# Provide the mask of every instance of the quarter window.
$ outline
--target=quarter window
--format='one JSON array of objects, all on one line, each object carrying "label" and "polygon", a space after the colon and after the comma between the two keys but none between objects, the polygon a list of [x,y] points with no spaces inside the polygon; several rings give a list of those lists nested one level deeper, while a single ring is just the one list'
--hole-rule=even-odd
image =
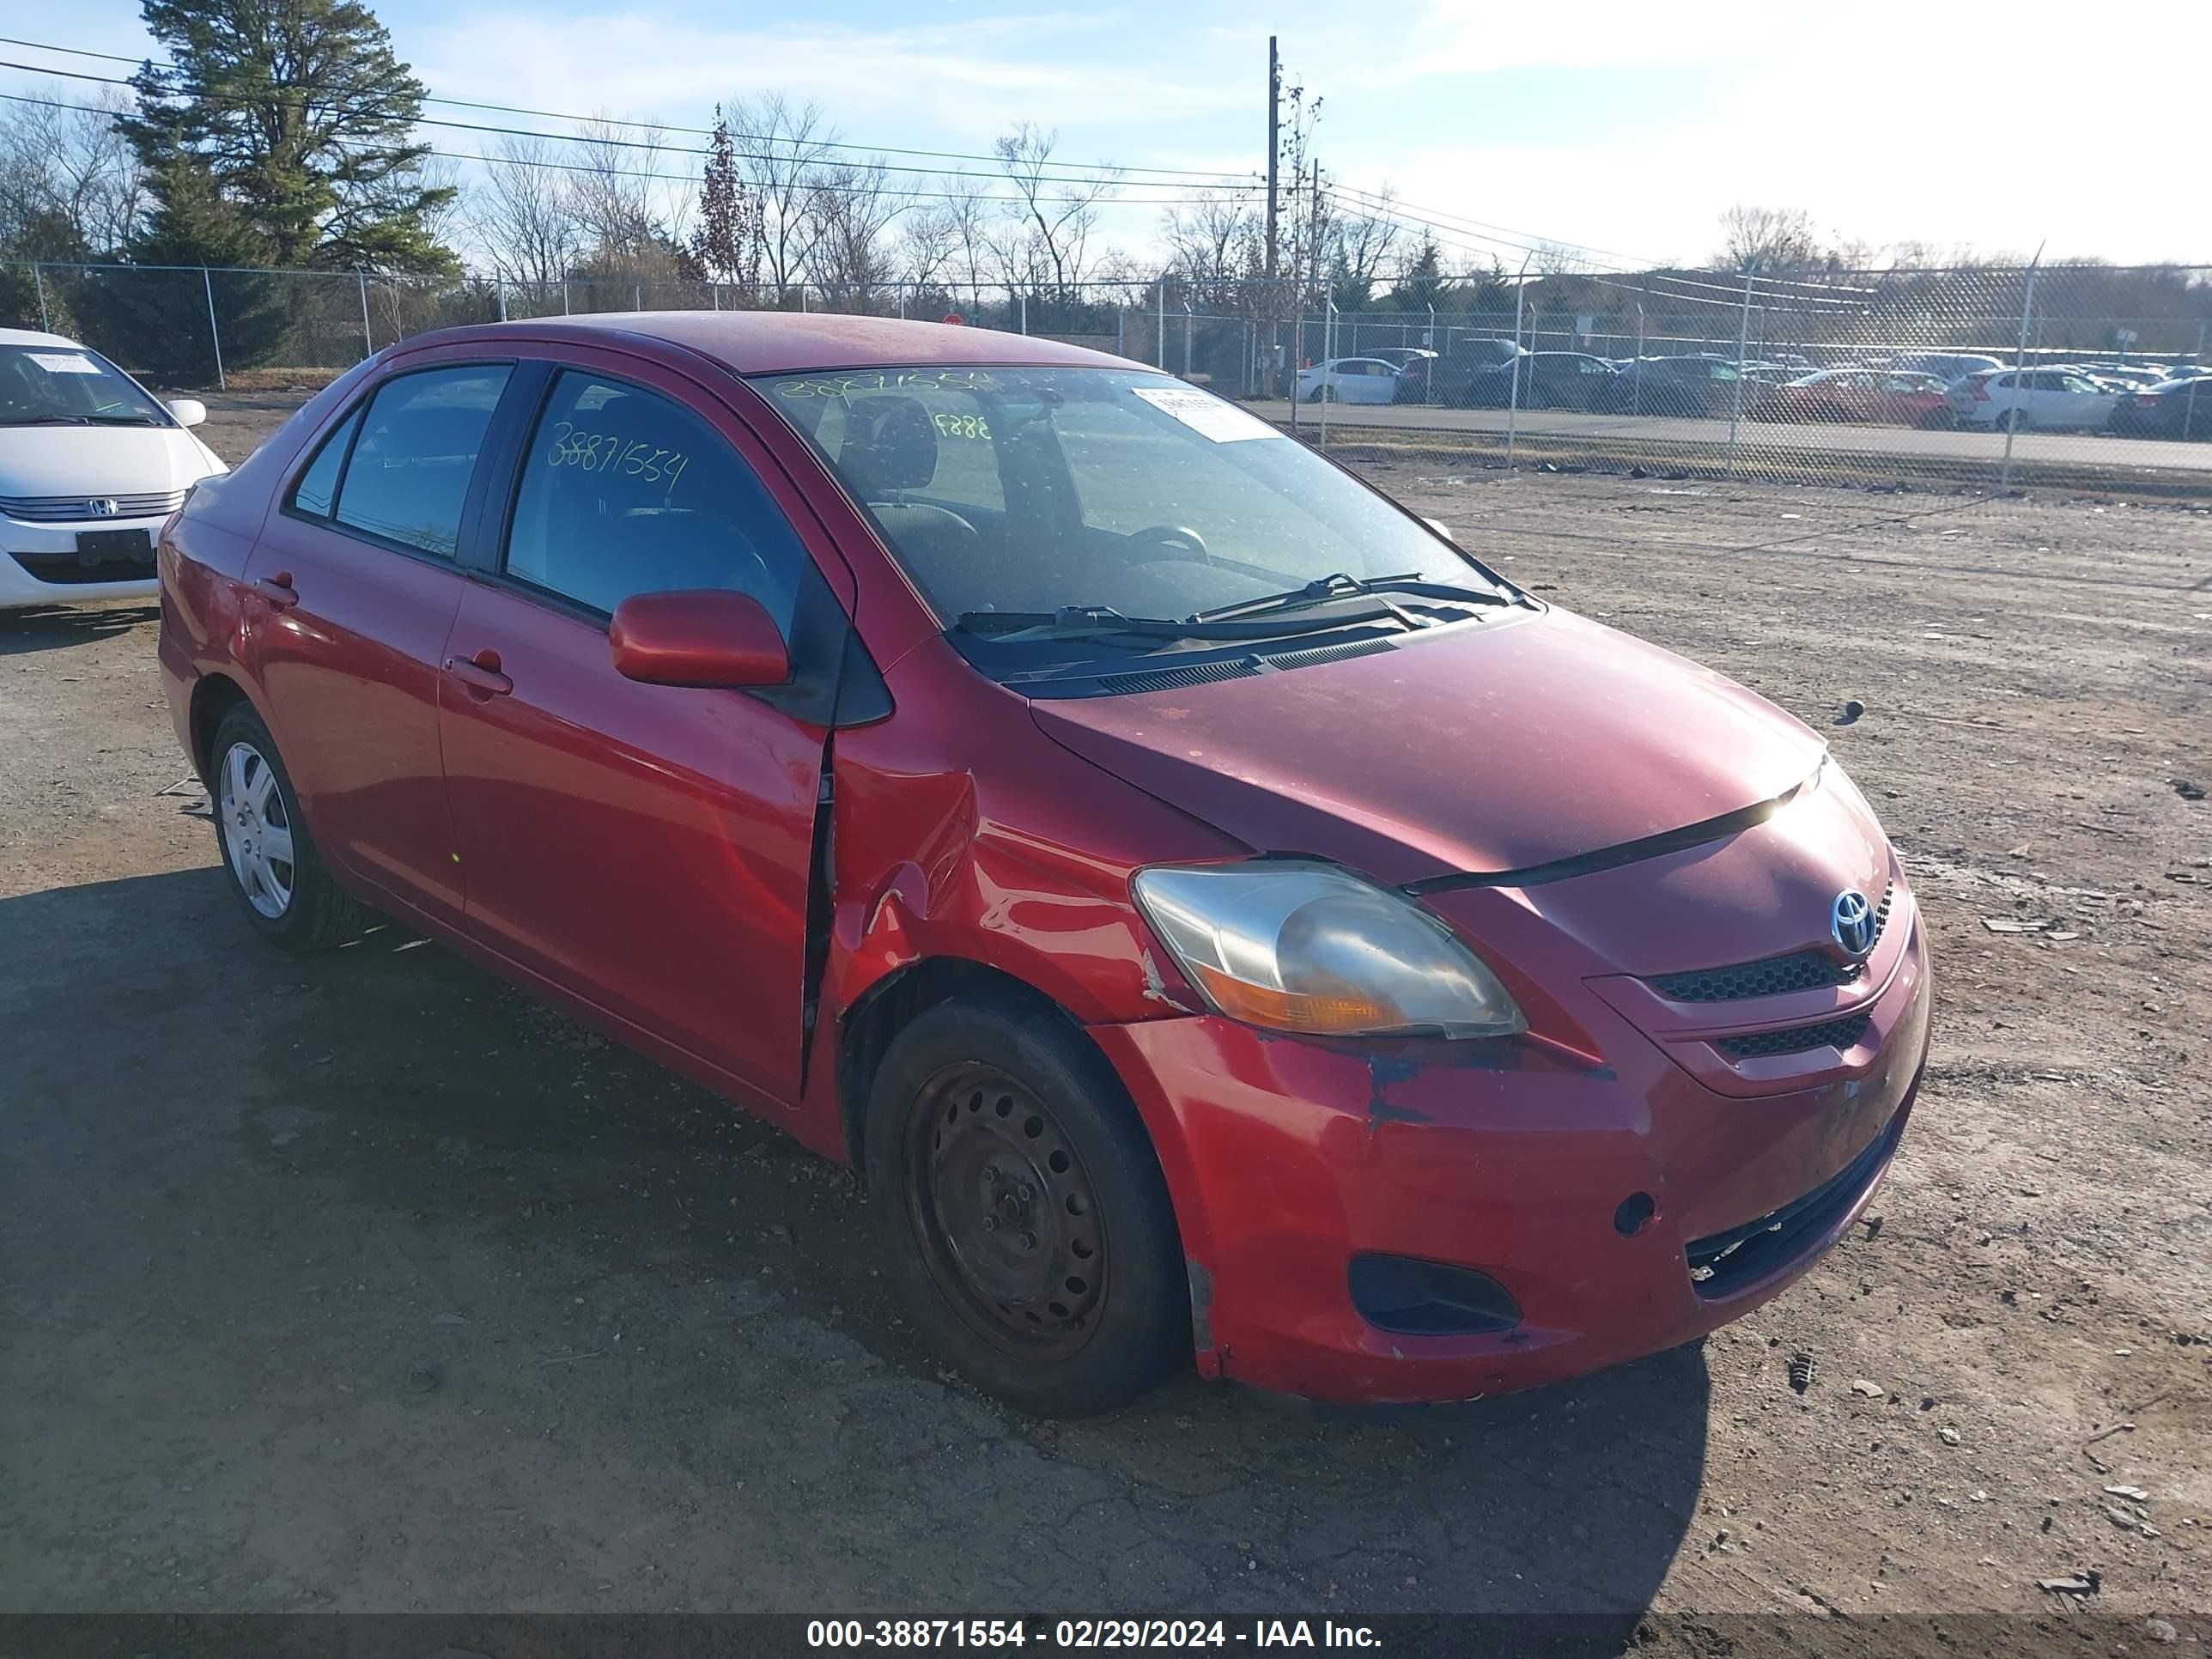
[{"label": "quarter window", "polygon": [[741,590],[758,599],[787,636],[806,553],[792,526],[754,473],[711,426],[668,398],[625,383],[568,370],[557,376],[522,470],[505,564],[507,574],[605,614],[636,593],[707,589]]},{"label": "quarter window", "polygon": [[324,442],[311,464],[301,476],[294,491],[293,504],[297,511],[321,518],[330,517],[334,504],[340,473],[354,433],[359,423],[360,412],[356,408]]},{"label": "quarter window", "polygon": [[378,390],[362,419],[360,435],[343,469],[335,518],[340,524],[439,556],[454,557],[467,490],[488,427],[511,371],[503,364],[425,370],[392,380]]}]

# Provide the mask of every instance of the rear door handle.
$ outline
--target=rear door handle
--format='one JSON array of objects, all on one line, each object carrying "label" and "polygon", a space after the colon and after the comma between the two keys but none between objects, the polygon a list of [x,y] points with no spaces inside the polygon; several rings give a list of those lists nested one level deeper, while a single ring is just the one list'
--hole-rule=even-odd
[{"label": "rear door handle", "polygon": [[501,672],[501,659],[495,651],[486,649],[475,653],[473,659],[449,656],[443,664],[446,672],[474,690],[487,695],[507,695],[513,691],[513,680]]},{"label": "rear door handle", "polygon": [[299,595],[293,586],[292,572],[280,569],[270,577],[254,580],[253,590],[276,610],[287,609],[298,604]]}]

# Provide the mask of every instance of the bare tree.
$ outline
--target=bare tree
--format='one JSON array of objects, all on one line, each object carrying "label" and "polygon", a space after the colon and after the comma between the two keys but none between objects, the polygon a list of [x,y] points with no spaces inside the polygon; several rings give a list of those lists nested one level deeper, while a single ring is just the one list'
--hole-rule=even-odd
[{"label": "bare tree", "polygon": [[1001,244],[1013,282],[1031,292],[1047,292],[1061,301],[1072,301],[1085,272],[1090,240],[1097,227],[1097,205],[1116,193],[1120,171],[1101,162],[1079,179],[1051,173],[1050,163],[1059,135],[1024,122],[996,141],[994,149],[1017,196],[1008,210],[1014,233]]},{"label": "bare tree", "polygon": [[1331,295],[1340,309],[1363,309],[1370,302],[1399,243],[1402,228],[1394,215],[1396,198],[1394,188],[1387,185],[1368,199],[1376,205],[1349,210],[1339,206],[1330,227],[1333,235],[1329,258]]},{"label": "bare tree", "polygon": [[1727,270],[1747,270],[1755,261],[1759,270],[1772,273],[1820,267],[1827,261],[1810,215],[1803,209],[1761,207],[1738,204],[1719,216],[1724,241],[1717,258]]},{"label": "bare tree", "polygon": [[586,243],[597,260],[633,258],[665,239],[665,222],[655,200],[650,173],[660,151],[661,133],[647,127],[643,139],[627,140],[608,119],[598,118],[580,125],[580,143],[574,146],[570,196]]},{"label": "bare tree", "polygon": [[911,204],[910,197],[891,185],[885,161],[879,157],[866,162],[827,164],[817,170],[809,200],[810,243],[805,269],[831,302],[867,312],[876,291],[893,278],[893,253],[888,232]]},{"label": "bare tree", "polygon": [[836,137],[818,105],[810,101],[795,106],[780,92],[771,92],[732,104],[731,118],[737,165],[760,205],[761,265],[781,304],[786,303],[803,281],[820,222],[813,210],[815,186],[832,153]]},{"label": "bare tree", "polygon": [[114,89],[105,89],[96,110],[63,110],[33,105],[11,105],[0,117],[0,247],[21,257],[76,259],[107,258],[128,239],[147,203],[143,177],[137,155],[113,125],[113,117],[131,107],[128,100]]},{"label": "bare tree", "polygon": [[953,249],[945,272],[947,279],[964,285],[972,297],[989,279],[989,267],[995,256],[994,222],[1001,203],[974,179],[965,176],[951,176],[945,179],[945,194],[943,210]]},{"label": "bare tree", "polygon": [[896,252],[900,279],[918,288],[929,288],[955,281],[961,246],[959,225],[950,203],[917,203],[900,221]]},{"label": "bare tree", "polygon": [[485,161],[486,180],[469,198],[468,222],[495,275],[509,282],[550,287],[565,280],[584,253],[586,232],[571,181],[575,176],[550,167],[551,145],[541,139],[507,136]]},{"label": "bare tree", "polygon": [[1248,271],[1259,222],[1247,194],[1233,190],[1200,191],[1187,208],[1170,208],[1162,216],[1161,228],[1173,264],[1194,299],[1218,307],[1231,304],[1237,283]]}]

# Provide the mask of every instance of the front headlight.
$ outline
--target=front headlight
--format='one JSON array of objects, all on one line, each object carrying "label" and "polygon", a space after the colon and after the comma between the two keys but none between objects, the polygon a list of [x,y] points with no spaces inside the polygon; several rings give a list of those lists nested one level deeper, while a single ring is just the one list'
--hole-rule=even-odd
[{"label": "front headlight", "polygon": [[1193,867],[1157,867],[1139,872],[1133,883],[1137,901],[1194,986],[1224,1015],[1257,1025],[1310,1035],[1497,1036],[1526,1030],[1522,1013],[1493,974],[1445,927],[1407,899],[1329,865],[1288,860]]}]

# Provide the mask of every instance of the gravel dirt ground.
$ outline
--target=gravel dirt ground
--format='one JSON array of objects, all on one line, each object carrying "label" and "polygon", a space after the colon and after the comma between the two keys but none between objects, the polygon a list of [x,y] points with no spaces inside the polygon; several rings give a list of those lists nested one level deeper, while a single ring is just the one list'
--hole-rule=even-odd
[{"label": "gravel dirt ground", "polygon": [[[112,607],[0,617],[0,1611],[769,1609],[795,1612],[1348,1614],[1526,1610],[1593,1614],[1606,1646],[1719,1653],[1729,1614],[1790,1614],[1793,1651],[1857,1651],[1876,1614],[1921,1626],[1979,1609],[1990,1652],[2100,1613],[2158,1644],[2212,1640],[2212,1240],[2203,1073],[2212,1036],[2212,515],[2182,507],[1436,472],[1408,459],[1373,465],[1376,479],[1534,589],[1720,667],[1826,731],[1902,849],[1932,927],[1940,1000],[1931,1070],[1897,1169],[1863,1225],[1784,1297],[1704,1343],[1568,1386],[1448,1408],[1338,1411],[1184,1379],[1115,1419],[1059,1426],[1016,1418],[965,1390],[915,1348],[877,1274],[848,1178],[709,1097],[427,945],[388,928],[337,956],[295,963],[251,939],[220,879],[211,827],[160,705],[150,611]],[[238,456],[293,400],[227,399],[211,441]],[[2093,1596],[2037,1588],[2080,1573]]]}]

